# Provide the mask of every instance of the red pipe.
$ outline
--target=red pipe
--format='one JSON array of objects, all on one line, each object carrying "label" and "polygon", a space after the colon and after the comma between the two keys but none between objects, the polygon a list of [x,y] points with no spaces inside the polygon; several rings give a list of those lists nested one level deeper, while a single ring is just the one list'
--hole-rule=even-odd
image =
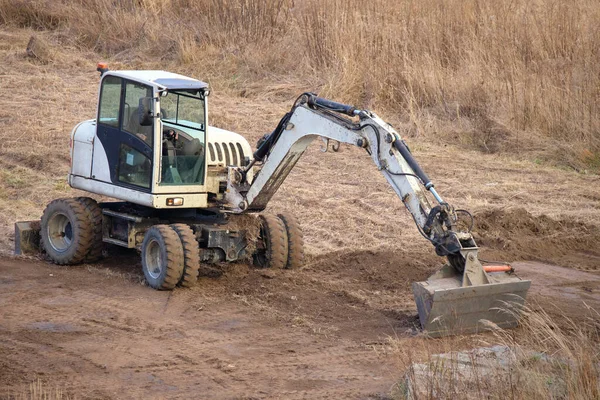
[{"label": "red pipe", "polygon": [[484,266],[483,267],[484,271],[489,273],[492,272],[507,272],[512,271],[512,267],[509,265],[486,265]]}]

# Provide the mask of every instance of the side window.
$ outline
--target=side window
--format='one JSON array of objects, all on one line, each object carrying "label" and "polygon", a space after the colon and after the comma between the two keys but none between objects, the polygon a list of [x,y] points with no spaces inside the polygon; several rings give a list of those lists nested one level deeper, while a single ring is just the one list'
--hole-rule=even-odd
[{"label": "side window", "polygon": [[119,181],[146,188],[150,188],[152,172],[151,160],[141,152],[122,142],[120,148],[118,175]]},{"label": "side window", "polygon": [[175,122],[177,121],[177,103],[179,96],[170,93],[165,97],[161,97],[160,102],[161,111],[161,116],[162,120],[165,120]]},{"label": "side window", "polygon": [[143,140],[150,146],[152,146],[153,134],[153,126],[141,126],[139,123],[138,109],[139,105],[139,100],[144,97],[152,97],[152,90],[150,87],[128,81],[125,86],[125,94],[123,130],[137,136],[138,137]]},{"label": "side window", "polygon": [[121,78],[109,76],[103,80],[100,99],[98,122],[107,125],[117,128],[119,127],[119,113],[121,89]]}]

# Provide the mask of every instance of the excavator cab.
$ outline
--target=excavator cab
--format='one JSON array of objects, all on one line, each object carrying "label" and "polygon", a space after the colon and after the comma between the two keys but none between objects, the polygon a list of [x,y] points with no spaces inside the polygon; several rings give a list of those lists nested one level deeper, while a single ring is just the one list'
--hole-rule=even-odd
[{"label": "excavator cab", "polygon": [[162,137],[161,185],[202,185],[204,181],[205,161],[205,139],[204,135],[205,129],[205,119],[203,103],[199,91],[193,90],[189,91],[177,91],[167,92],[161,99],[160,117],[163,125]]},{"label": "excavator cab", "polygon": [[72,166],[68,181],[72,187],[103,195],[114,197],[137,204],[154,208],[180,207],[185,208],[204,208],[208,206],[208,194],[212,188],[207,187],[207,159],[205,150],[207,143],[207,105],[208,85],[202,81],[163,71],[111,71],[103,68],[100,84],[97,118],[80,123],[73,131]]}]

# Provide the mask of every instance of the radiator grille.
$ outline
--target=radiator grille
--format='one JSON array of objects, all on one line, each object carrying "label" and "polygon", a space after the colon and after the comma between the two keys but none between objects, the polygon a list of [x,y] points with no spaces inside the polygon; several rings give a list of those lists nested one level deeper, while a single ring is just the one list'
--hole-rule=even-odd
[{"label": "radiator grille", "polygon": [[208,154],[210,164],[222,164],[226,166],[232,165],[237,166],[241,166],[241,163],[244,162],[245,156],[242,146],[238,143],[230,142],[208,142]]}]

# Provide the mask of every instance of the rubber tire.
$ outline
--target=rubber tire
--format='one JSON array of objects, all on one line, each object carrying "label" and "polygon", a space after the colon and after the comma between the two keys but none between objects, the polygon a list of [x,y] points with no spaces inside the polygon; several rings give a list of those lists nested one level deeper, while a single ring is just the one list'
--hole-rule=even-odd
[{"label": "rubber tire", "polygon": [[[41,220],[41,243],[49,258],[55,263],[61,265],[69,265],[81,263],[89,252],[92,244],[93,236],[93,230],[92,223],[84,207],[75,199],[70,198],[65,199],[57,199],[48,204],[43,213]],[[67,217],[71,226],[73,238],[71,243],[67,249],[62,252],[54,249],[49,241],[48,232],[48,224],[51,218],[57,213],[61,213]]]},{"label": "rubber tire", "polygon": [[258,240],[263,240],[266,248],[264,254],[257,252],[253,255],[254,265],[260,268],[285,268],[288,260],[288,240],[285,225],[281,219],[273,215],[260,214],[261,223],[260,236]]},{"label": "rubber tire", "polygon": [[283,222],[285,226],[288,240],[288,259],[285,267],[286,269],[299,268],[304,264],[304,243],[302,230],[296,218],[292,214],[286,213],[281,213],[277,215]]},{"label": "rubber tire", "polygon": [[77,197],[76,199],[84,208],[92,225],[93,235],[90,249],[83,261],[89,263],[99,261],[103,256],[104,247],[102,225],[103,225],[102,210],[95,199],[87,197]]},{"label": "rubber tire", "polygon": [[[184,257],[183,246],[179,237],[173,228],[168,225],[155,225],[148,230],[145,234],[141,249],[142,268],[147,282],[150,287],[159,290],[172,290],[182,278],[184,266]],[[159,246],[161,261],[165,264],[161,269],[161,273],[157,278],[153,278],[149,273],[146,259],[147,253],[147,246],[155,239]]]},{"label": "rubber tire", "polygon": [[184,224],[170,224],[171,227],[178,235],[183,247],[184,259],[184,265],[183,274],[177,286],[186,287],[192,287],[197,282],[200,266],[200,255],[199,246],[194,233],[188,225]]}]

